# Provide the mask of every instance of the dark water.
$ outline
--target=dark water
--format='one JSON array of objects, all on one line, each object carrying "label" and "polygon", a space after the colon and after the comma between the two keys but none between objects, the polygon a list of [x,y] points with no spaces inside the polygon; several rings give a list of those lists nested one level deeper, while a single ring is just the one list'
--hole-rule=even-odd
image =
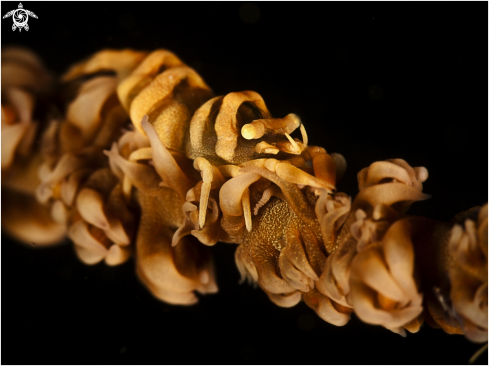
[{"label": "dark water", "polygon": [[[308,131],[310,143],[344,155],[349,167],[338,189],[354,196],[357,192],[356,173],[374,161],[401,157],[414,166],[426,166],[430,176],[423,189],[434,198],[414,204],[409,212],[448,222],[456,213],[487,202],[487,78],[487,3],[455,4],[424,4],[420,3],[372,4],[339,3],[309,4],[244,4],[110,3],[22,3],[39,17],[29,20],[29,32],[11,31],[12,19],[2,19],[2,46],[15,43],[35,49],[51,69],[60,74],[72,63],[102,48],[170,49],[201,74],[217,95],[233,91],[255,90],[263,96],[271,113],[281,117],[292,111],[300,115]],[[355,317],[342,329],[325,323],[303,304],[287,310],[273,305],[262,291],[238,283],[239,276],[234,264],[234,245],[219,244],[214,248],[220,293],[202,298],[198,305],[191,307],[170,306],[154,300],[133,275],[133,261],[112,269],[101,264],[87,267],[78,261],[70,244],[48,249],[28,248],[2,238],[2,363],[295,363],[307,364],[382,363],[464,364],[479,347],[460,336],[451,336],[427,326],[404,338],[379,327],[364,324]],[[16,3],[2,3],[2,14],[17,7]]]}]

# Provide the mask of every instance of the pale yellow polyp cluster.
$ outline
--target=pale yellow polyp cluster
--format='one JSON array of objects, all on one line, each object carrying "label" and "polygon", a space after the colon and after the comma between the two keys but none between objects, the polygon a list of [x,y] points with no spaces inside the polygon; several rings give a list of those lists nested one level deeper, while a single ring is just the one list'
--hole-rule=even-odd
[{"label": "pale yellow polyp cluster", "polygon": [[[57,88],[37,57],[24,49],[3,49],[2,54],[2,211],[2,228],[19,241],[49,245],[70,237],[78,256],[85,264],[119,265],[134,256],[137,276],[156,298],[172,304],[189,305],[198,302],[196,292],[205,294],[218,292],[210,246],[236,244],[235,262],[243,279],[259,286],[277,306],[291,307],[303,300],[322,320],[338,326],[347,324],[353,311],[363,322],[379,325],[401,335],[418,332],[424,321],[449,333],[463,334],[474,342],[487,342],[487,205],[458,214],[450,224],[407,214],[411,204],[431,198],[422,191],[429,172],[423,167],[412,167],[401,158],[375,162],[357,174],[359,192],[354,198],[336,189],[337,182],[347,169],[344,157],[318,146],[310,146],[306,128],[298,116],[292,113],[282,118],[274,118],[259,93],[244,90],[216,97],[201,77],[170,51],[103,50],[73,66],[61,78]],[[51,113],[35,115],[34,105],[42,98],[42,103],[62,104]],[[295,131],[302,139],[291,137]]]}]

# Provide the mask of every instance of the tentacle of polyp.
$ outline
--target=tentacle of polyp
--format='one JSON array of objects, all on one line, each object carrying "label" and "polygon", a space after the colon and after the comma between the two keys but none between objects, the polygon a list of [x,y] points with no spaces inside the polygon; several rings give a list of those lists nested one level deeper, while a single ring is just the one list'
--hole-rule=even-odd
[{"label": "tentacle of polyp", "polygon": [[276,294],[265,291],[265,292],[271,301],[278,306],[286,308],[292,307],[296,305],[301,301],[302,297],[301,293],[299,291],[295,291],[287,294]]},{"label": "tentacle of polyp", "polygon": [[1,202],[3,215],[1,215],[2,225],[2,229],[18,240],[31,245],[33,244],[42,246],[56,244],[62,241],[66,235],[67,230],[66,225],[58,223],[53,219],[49,210],[46,206],[39,203],[36,198],[16,191],[9,191],[8,193],[4,193]]},{"label": "tentacle of polyp", "polygon": [[[370,186],[379,184],[381,181],[387,177],[394,179],[405,184],[411,185],[411,178],[405,168],[387,161],[380,161],[378,162],[372,163],[369,167],[364,169],[358,174],[359,180],[360,190]],[[363,179],[363,172],[369,173]]]},{"label": "tentacle of polyp", "polygon": [[117,166],[123,171],[125,176],[128,177],[129,181],[140,190],[148,193],[153,192],[153,194],[157,194],[160,189],[159,185],[161,181],[160,176],[156,173],[154,168],[148,165],[142,164],[135,162],[131,162],[125,159],[113,150],[109,151],[105,150],[104,152],[112,162],[112,164]]},{"label": "tentacle of polyp", "polygon": [[282,250],[288,259],[294,266],[308,277],[315,281],[319,280],[318,276],[312,267],[307,256],[300,238],[299,231],[297,230],[289,230],[286,235],[286,247]]},{"label": "tentacle of polyp", "polygon": [[304,275],[301,271],[297,270],[287,257],[285,253],[285,249],[279,254],[279,265],[282,276],[287,283],[296,289],[305,292],[309,291],[309,285],[308,277]]},{"label": "tentacle of polyp", "polygon": [[348,236],[334,253],[328,257],[323,271],[317,284],[317,287],[320,292],[333,299],[340,304],[344,306],[351,306],[351,303],[348,298],[350,290],[350,283],[349,283],[351,263],[356,254],[356,241],[353,237]]},{"label": "tentacle of polyp", "polygon": [[99,228],[107,231],[110,227],[109,223],[104,212],[104,197],[98,192],[92,189],[84,188],[79,193],[76,200],[76,204],[78,211],[84,220],[89,223]]},{"label": "tentacle of polyp", "polygon": [[106,235],[116,244],[125,246],[130,245],[134,231],[135,221],[134,215],[127,205],[124,199],[121,184],[117,184],[111,191],[103,211],[106,213],[109,224],[109,229],[106,231]]},{"label": "tentacle of polyp", "polygon": [[182,208],[185,216],[185,220],[183,224],[177,229],[173,235],[172,240],[172,247],[176,246],[184,236],[189,235],[196,229],[196,224],[192,218],[192,214],[197,212],[197,206],[188,201],[183,204]]},{"label": "tentacle of polyp", "polygon": [[424,167],[411,167],[405,160],[401,159],[390,159],[386,161],[396,164],[404,168],[408,173],[411,179],[411,185],[417,189],[422,190],[422,183],[427,180],[428,176],[428,170]]},{"label": "tentacle of polyp", "polygon": [[349,314],[338,311],[334,306],[329,298],[325,296],[315,289],[311,289],[310,291],[302,294],[305,303],[317,313],[317,315],[327,322],[334,325],[339,326],[343,326],[348,322],[350,318]]},{"label": "tentacle of polyp", "polygon": [[90,162],[87,162],[83,157],[79,157],[72,154],[64,154],[57,164],[53,170],[48,169],[49,173],[44,176],[40,176],[42,183],[38,187],[36,191],[36,195],[40,202],[47,202],[52,195],[52,190],[55,184],[59,183],[59,182],[70,174],[78,170],[90,165]]},{"label": "tentacle of polyp", "polygon": [[[361,253],[354,259],[352,266],[355,270],[351,275],[354,279],[356,274],[360,274],[364,283],[380,294],[396,302],[401,306],[405,306],[405,294],[390,274],[385,264],[385,260],[380,252],[373,248]],[[411,272],[407,274],[412,276],[412,269]]]},{"label": "tentacle of polyp", "polygon": [[115,266],[121,264],[125,262],[129,259],[132,254],[132,250],[126,247],[124,247],[117,245],[112,245],[108,250],[108,251],[105,258],[105,263],[110,266]]},{"label": "tentacle of polyp", "polygon": [[126,149],[132,152],[133,151],[146,147],[150,147],[150,143],[147,137],[143,133],[138,130],[129,130],[124,133],[120,138],[117,145],[121,149]]},{"label": "tentacle of polyp", "polygon": [[340,229],[345,222],[350,211],[351,203],[351,198],[342,193],[338,193],[333,197],[323,191],[320,196],[316,204],[315,210],[320,226],[323,240],[327,253],[333,253],[336,248],[336,239]]},{"label": "tentacle of polyp", "polygon": [[266,257],[262,255],[259,260],[256,252],[252,249],[252,260],[256,264],[258,276],[258,284],[266,291],[275,294],[284,294],[292,292],[297,290],[277,274],[276,269],[276,257]]},{"label": "tentacle of polyp", "polygon": [[412,239],[412,227],[406,218],[393,224],[389,229],[381,242],[373,244],[357,255],[352,263],[350,281],[351,288],[350,295],[355,311],[360,318],[367,323],[379,324],[389,329],[403,326],[413,321],[422,311],[422,295],[418,293],[417,287],[414,280],[414,255]]},{"label": "tentacle of polyp", "polygon": [[94,237],[90,231],[89,224],[81,220],[79,220],[69,227],[68,235],[75,244],[76,251],[80,259],[87,264],[96,264],[105,258],[107,254],[107,248]]},{"label": "tentacle of polyp", "polygon": [[183,198],[185,198],[187,192],[192,186],[192,182],[187,178],[170,153],[161,142],[153,126],[148,122],[148,118],[146,115],[142,120],[141,125],[149,139],[153,152],[153,159],[155,168],[161,178],[165,184],[175,190]]},{"label": "tentacle of polyp", "polygon": [[[367,215],[362,209],[358,209],[355,213],[355,222],[350,227],[350,231],[352,235],[357,241],[356,249],[359,253],[372,242],[376,242],[381,240],[384,234],[394,220],[398,218],[396,212],[393,220],[387,220],[382,217],[374,218],[374,214],[372,213],[371,217],[367,217]],[[378,213],[374,207],[374,213]],[[380,205],[375,206],[379,207]]]},{"label": "tentacle of polyp", "polygon": [[69,220],[70,213],[68,209],[64,203],[60,200],[55,200],[51,206],[50,214],[52,219],[59,224],[64,225],[68,224],[68,218]]},{"label": "tentacle of polyp", "polygon": [[372,164],[358,173],[358,179],[360,191],[369,186],[379,184],[389,178],[394,181],[398,181],[422,191],[422,184],[428,177],[428,172],[426,168],[420,167],[412,168],[407,162],[402,159],[391,159],[384,161],[376,162]]},{"label": "tentacle of polyp", "polygon": [[[318,289],[343,305],[347,304],[353,306],[350,294],[350,286],[349,279],[352,262],[357,254],[357,250],[365,247],[373,240],[378,240],[382,239],[383,232],[387,229],[391,222],[397,218],[399,214],[389,207],[395,203],[405,201],[409,203],[430,197],[421,193],[419,187],[415,188],[411,185],[394,182],[367,186],[365,183],[371,168],[365,168],[359,175],[360,192],[353,202],[351,213],[344,225],[341,233],[339,247],[328,259],[324,271],[318,284]],[[370,218],[374,213],[377,220],[387,217],[388,221],[366,221],[366,225],[370,223],[372,227],[370,231],[363,227],[363,218]],[[402,174],[395,164],[388,163],[386,167],[394,169],[397,175]],[[375,181],[380,182],[389,175],[389,171],[384,169],[385,174],[384,178],[378,175]],[[408,206],[400,208],[402,214]],[[371,236],[379,230],[379,235]],[[378,164],[374,170],[383,166]],[[363,287],[359,286],[359,294]],[[317,210],[320,214],[323,210]],[[357,217],[360,213],[363,217]]]},{"label": "tentacle of polyp", "polygon": [[2,156],[1,163],[2,169],[8,168],[13,162],[15,155],[16,150],[21,141],[25,134],[28,128],[28,124],[17,124],[15,125],[9,126],[6,128],[2,128]]},{"label": "tentacle of polyp", "polygon": [[251,258],[249,245],[242,244],[237,247],[235,254],[235,258],[236,264],[241,276],[240,283],[242,283],[246,280],[251,284],[256,284],[258,281],[258,275],[256,267]]},{"label": "tentacle of polyp", "polygon": [[[346,307],[352,307],[347,301],[344,293],[340,292],[343,288],[338,284],[336,279],[332,272],[331,257],[333,256],[329,256],[327,260],[324,271],[322,273],[319,280],[316,284],[316,287],[319,292],[325,295],[333,300],[339,304]],[[348,282],[348,279],[345,281]],[[346,289],[349,291],[349,288]]]},{"label": "tentacle of polyp", "polygon": [[281,222],[282,227],[287,227],[293,217],[287,208],[286,203],[275,198],[258,217],[257,224],[252,231],[246,234],[242,245],[248,246],[251,260],[255,267],[258,275],[258,283],[262,289],[275,294],[287,294],[297,290],[280,276],[278,265],[280,253],[286,245],[286,241],[283,235],[283,229],[279,226],[271,227],[265,223],[272,221]]},{"label": "tentacle of polyp", "polygon": [[66,205],[71,206],[74,202],[75,198],[78,194],[79,188],[83,180],[89,176],[92,172],[92,170],[88,168],[84,169],[81,169],[68,176],[62,183],[60,193],[63,201]]},{"label": "tentacle of polyp", "polygon": [[67,111],[67,119],[71,125],[76,126],[85,139],[93,136],[101,121],[100,114],[103,107],[108,98],[114,93],[117,83],[116,77],[98,77],[83,83],[75,100],[69,104]]},{"label": "tentacle of polyp", "polygon": [[382,204],[390,206],[397,202],[406,201],[410,203],[421,200],[425,200],[430,198],[430,195],[424,194],[415,188],[406,185],[402,183],[397,183],[388,183],[375,185],[362,190],[355,199],[353,206],[356,213],[356,208],[364,208],[366,203],[368,207],[372,207],[367,209],[370,213],[373,207],[378,204]]},{"label": "tentacle of polyp", "polygon": [[33,141],[31,134],[37,130],[37,125],[31,121],[34,104],[34,99],[32,95],[21,89],[14,87],[4,89],[4,94],[9,104],[2,105],[2,169],[4,170],[11,166],[14,160],[16,153],[28,154]]},{"label": "tentacle of polyp", "polygon": [[317,281],[319,278],[309,262],[310,260],[307,255],[300,238],[300,232],[296,229],[286,231],[286,247],[281,252],[279,258],[279,267],[283,278],[292,286],[298,290],[305,292],[309,291],[312,281]]},{"label": "tentacle of polyp", "polygon": [[412,224],[407,220],[402,220],[393,224],[384,237],[382,241],[382,246],[385,262],[393,279],[407,296],[410,300],[400,301],[400,306],[406,306],[408,302],[413,306],[421,305],[422,297],[419,293],[417,286],[414,279],[415,264],[414,251],[411,241],[409,239],[409,235],[405,234],[413,231]]},{"label": "tentacle of polyp", "polygon": [[[193,291],[199,289],[205,291],[205,286],[210,280],[210,275],[203,279],[205,283],[202,283],[200,273],[203,270],[209,273],[208,269],[204,268],[200,271],[196,271],[194,259],[187,257],[187,263],[183,265],[190,271],[183,275],[177,267],[175,260],[175,254],[172,249],[171,244],[172,233],[166,228],[159,226],[157,222],[147,214],[143,213],[136,243],[137,249],[137,272],[141,280],[151,291],[156,297],[164,301],[175,304],[190,305],[198,301]],[[180,247],[185,244],[181,243],[174,248]],[[185,237],[181,239],[184,240],[189,237]]]},{"label": "tentacle of polyp", "polygon": [[5,90],[4,95],[15,111],[18,117],[18,121],[7,121],[3,120],[4,123],[13,122],[27,123],[32,122],[32,115],[34,107],[34,99],[33,95],[24,90],[17,87],[11,87]]},{"label": "tentacle of polyp", "polygon": [[487,277],[488,271],[487,252],[488,204],[480,208],[470,209],[467,213],[472,213],[463,218],[463,227],[457,224],[452,228],[447,246],[449,258],[448,272],[451,287],[449,295],[453,306],[454,315],[467,338],[476,342],[483,342],[488,340],[488,328],[487,295],[488,284]]}]

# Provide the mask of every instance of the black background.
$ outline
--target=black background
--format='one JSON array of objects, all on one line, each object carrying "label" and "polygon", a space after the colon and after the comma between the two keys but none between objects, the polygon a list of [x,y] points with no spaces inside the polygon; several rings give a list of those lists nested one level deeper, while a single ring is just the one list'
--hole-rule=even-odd
[{"label": "black background", "polygon": [[[423,190],[433,196],[431,200],[414,204],[410,212],[447,222],[458,212],[487,202],[487,3],[257,3],[259,20],[248,24],[250,5],[242,9],[243,3],[126,3],[122,2],[58,3],[23,2],[24,7],[38,15],[38,19],[29,18],[30,31],[11,31],[12,18],[2,20],[2,46],[13,43],[35,49],[53,71],[60,74],[71,64],[103,48],[170,49],[201,74],[218,96],[232,91],[254,90],[262,94],[272,115],[283,117],[291,111],[300,115],[309,133],[310,143],[344,155],[348,163],[347,172],[338,189],[354,196],[357,192],[356,173],[374,161],[401,157],[414,166],[426,166],[430,175]],[[303,303],[286,310],[273,305],[261,290],[238,284],[239,275],[234,263],[234,245],[218,243],[213,249],[217,265],[219,294],[204,297],[193,307],[170,306],[155,300],[135,278],[133,261],[116,268],[80,264],[70,244],[46,249],[31,249],[2,236],[2,363],[300,363],[304,364],[381,363],[464,364],[479,347],[460,336],[451,336],[424,325],[418,334],[409,334],[405,339],[382,328],[365,324],[353,316],[349,324],[340,328],[325,323]],[[1,2],[2,15],[18,7],[16,2]]]}]

